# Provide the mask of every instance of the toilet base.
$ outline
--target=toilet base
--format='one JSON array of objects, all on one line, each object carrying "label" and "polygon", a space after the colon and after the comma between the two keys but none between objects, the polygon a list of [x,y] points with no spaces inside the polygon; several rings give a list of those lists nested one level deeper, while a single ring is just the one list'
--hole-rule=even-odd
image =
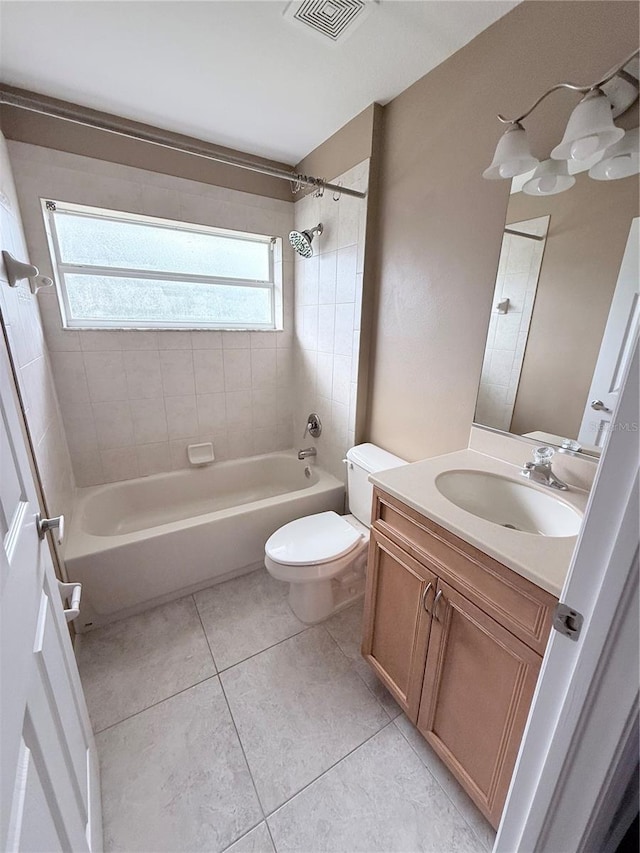
[{"label": "toilet base", "polygon": [[314,624],[324,621],[332,615],[348,606],[363,596],[364,592],[365,581],[363,576],[357,576],[355,572],[349,572],[346,576],[323,581],[316,581],[309,583],[290,583],[288,600],[293,613],[303,622],[307,624]]},{"label": "toilet base", "polygon": [[303,622],[311,624],[324,620],[332,613],[334,608],[332,586],[331,580],[324,580],[311,583],[290,583],[288,600],[293,613]]}]

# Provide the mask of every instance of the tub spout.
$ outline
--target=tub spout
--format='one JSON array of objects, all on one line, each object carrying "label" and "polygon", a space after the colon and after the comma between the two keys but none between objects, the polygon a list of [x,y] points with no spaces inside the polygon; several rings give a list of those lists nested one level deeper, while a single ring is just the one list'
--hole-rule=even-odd
[{"label": "tub spout", "polygon": [[314,457],[318,454],[315,447],[309,447],[311,448],[302,449],[298,451],[298,459],[303,460],[309,457]]}]

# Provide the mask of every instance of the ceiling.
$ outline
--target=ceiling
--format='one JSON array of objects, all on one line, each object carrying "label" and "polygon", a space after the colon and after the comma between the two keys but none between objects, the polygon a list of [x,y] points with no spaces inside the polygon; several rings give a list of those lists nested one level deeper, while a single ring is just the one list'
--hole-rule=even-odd
[{"label": "ceiling", "polygon": [[231,2],[95,0],[80,2],[0,1],[0,69],[3,82],[293,165],[374,101],[386,103],[514,7],[517,2],[486,0],[382,0],[350,36],[336,44],[283,18],[286,2]]}]

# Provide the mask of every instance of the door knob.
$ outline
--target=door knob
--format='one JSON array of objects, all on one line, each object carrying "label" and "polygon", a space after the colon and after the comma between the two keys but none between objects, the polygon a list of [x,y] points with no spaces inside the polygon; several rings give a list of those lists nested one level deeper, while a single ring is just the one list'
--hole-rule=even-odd
[{"label": "door knob", "polygon": [[36,516],[36,523],[38,534],[40,539],[44,539],[48,531],[56,530],[58,531],[57,540],[58,544],[62,544],[64,536],[64,517],[63,515],[51,518],[42,518],[39,513]]},{"label": "door knob", "polygon": [[611,410],[600,400],[595,400],[590,403],[592,409],[598,411],[602,411],[610,414]]}]

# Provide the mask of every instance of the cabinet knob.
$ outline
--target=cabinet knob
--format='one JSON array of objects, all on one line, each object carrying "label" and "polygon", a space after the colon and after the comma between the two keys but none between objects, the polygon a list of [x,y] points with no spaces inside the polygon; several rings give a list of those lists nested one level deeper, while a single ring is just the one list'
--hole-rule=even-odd
[{"label": "cabinet knob", "polygon": [[428,582],[424,590],[422,597],[422,604],[425,612],[430,613],[426,603],[427,596],[429,592],[432,588],[432,582]]}]

